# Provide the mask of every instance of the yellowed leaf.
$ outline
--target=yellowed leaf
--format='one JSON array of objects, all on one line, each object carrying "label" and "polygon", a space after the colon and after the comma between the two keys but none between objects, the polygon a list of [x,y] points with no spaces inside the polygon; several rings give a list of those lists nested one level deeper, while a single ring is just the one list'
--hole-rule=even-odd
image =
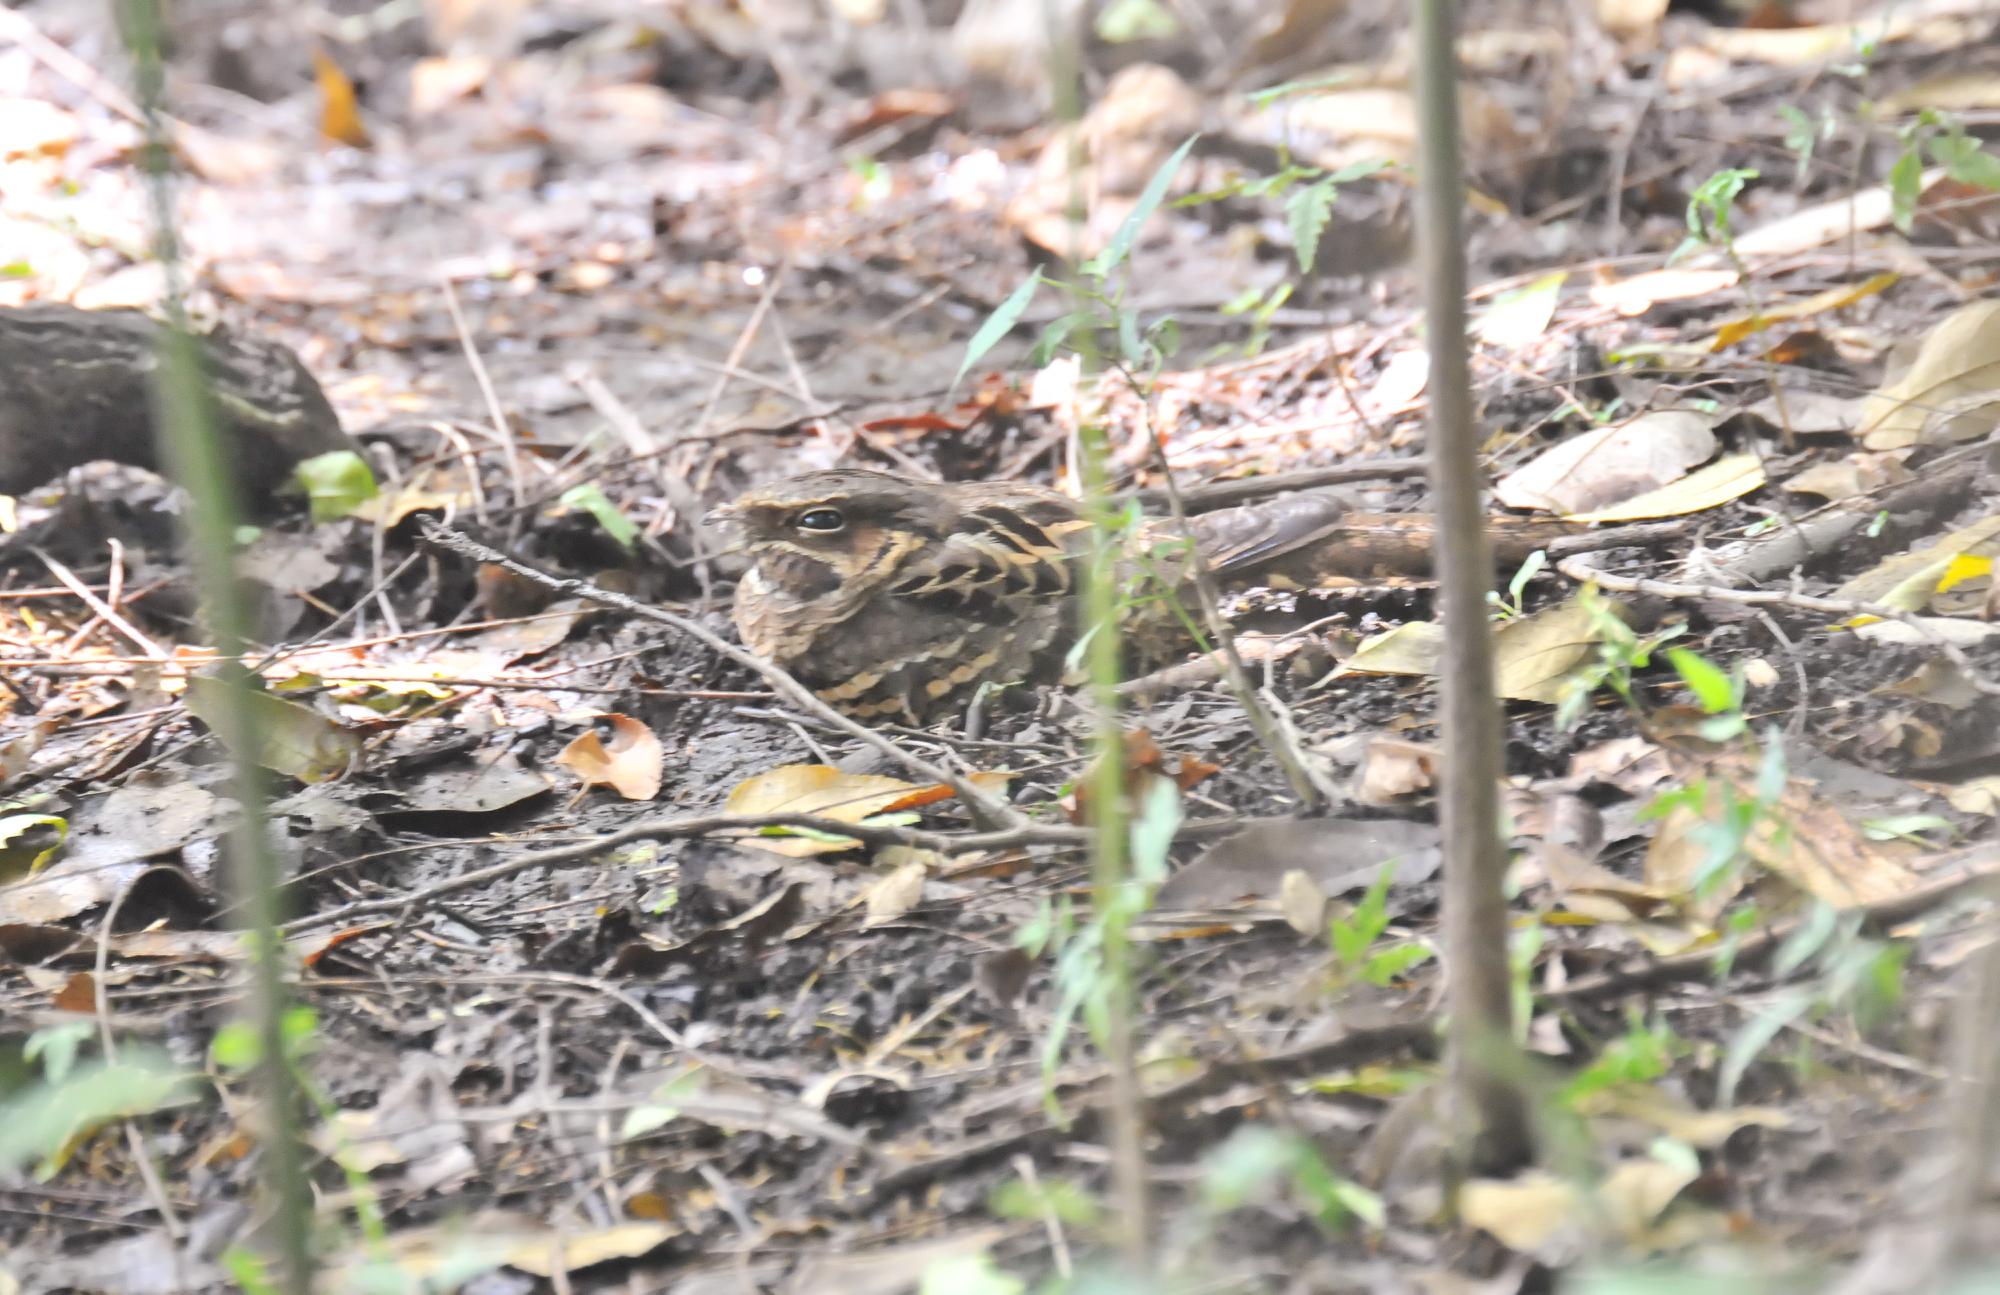
[{"label": "yellowed leaf", "polygon": [[1842,308],[1886,290],[1901,278],[1896,272],[1881,272],[1859,283],[1831,288],[1800,300],[1770,307],[1723,323],[1710,343],[1710,349],[1721,349],[1776,324],[1808,318]]},{"label": "yellowed leaf", "polygon": [[1891,556],[1839,585],[1833,596],[1840,599],[1877,603],[1908,611],[1926,611],[1941,579],[1951,570],[1954,563],[1969,555],[1989,559],[2000,554],[2000,513],[1959,528],[1922,547]]},{"label": "yellowed leaf", "polygon": [[1442,627],[1433,622],[1412,621],[1364,640],[1347,660],[1331,674],[1330,678],[1370,673],[1427,676],[1436,676],[1444,639]]},{"label": "yellowed leaf", "polygon": [[[732,788],[723,809],[732,815],[755,816],[785,813],[813,815],[855,824],[883,811],[921,789],[915,784],[884,775],[849,773],[826,765],[792,765],[775,768],[752,777]],[[800,836],[759,836],[744,838],[744,844],[797,858],[854,848],[859,842],[851,839],[823,840]]]},{"label": "yellowed leaf", "polygon": [[1755,454],[1745,453],[1723,457],[1673,483],[1607,508],[1567,517],[1576,522],[1619,522],[1680,516],[1718,507],[1763,486],[1766,480],[1762,462]]},{"label": "yellowed leaf", "polygon": [[315,80],[320,93],[320,133],[328,139],[355,148],[366,148],[372,142],[359,114],[358,98],[352,82],[338,65],[322,51],[316,50],[312,54],[315,71]]},{"label": "yellowed leaf", "polygon": [[1494,632],[1496,689],[1503,698],[1554,704],[1561,699],[1565,679],[1600,639],[1591,614],[1574,600],[1500,625]]}]

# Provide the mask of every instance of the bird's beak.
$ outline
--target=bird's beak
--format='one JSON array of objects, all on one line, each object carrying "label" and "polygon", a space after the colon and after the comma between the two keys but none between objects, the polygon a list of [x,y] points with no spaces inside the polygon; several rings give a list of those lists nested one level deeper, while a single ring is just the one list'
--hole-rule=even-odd
[{"label": "bird's beak", "polygon": [[725,504],[709,510],[702,518],[703,528],[712,534],[721,536],[725,542],[707,555],[711,559],[729,557],[747,551],[748,539],[741,524],[745,521],[742,511],[734,504]]}]

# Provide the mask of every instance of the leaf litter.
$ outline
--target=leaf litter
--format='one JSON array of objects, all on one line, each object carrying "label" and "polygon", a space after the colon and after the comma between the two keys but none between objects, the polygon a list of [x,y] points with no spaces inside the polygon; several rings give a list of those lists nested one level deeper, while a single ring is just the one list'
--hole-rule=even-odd
[{"label": "leaf litter", "polygon": [[[277,787],[298,977],[315,1010],[313,1071],[339,1114],[318,1135],[389,1203],[387,1260],[401,1277],[500,1268],[577,1282],[754,1280],[770,1290],[919,1289],[929,1273],[1047,1272],[1102,1241],[1099,1168],[1064,1150],[1101,1133],[1107,1076],[1084,1028],[1041,1079],[1061,960],[1087,930],[1086,859],[1069,825],[1092,758],[1076,712],[999,698],[980,733],[899,734],[1028,812],[1029,829],[967,850],[964,807],[774,707],[766,687],[696,647],[421,549],[418,513],[493,529],[536,565],[713,612],[725,581],[684,502],[835,460],[945,476],[1073,481],[1065,443],[1086,416],[1103,424],[1122,483],[1313,470],[1415,450],[1429,382],[1408,258],[1409,78],[1392,58],[1269,98],[1256,59],[1347,56],[1314,5],[1293,5],[1245,49],[1216,102],[1164,67],[1126,66],[1088,117],[1086,238],[1066,226],[1068,147],[957,91],[903,104],[892,87],[850,102],[855,45],[761,34],[745,16],[676,11],[663,34],[599,15],[590,41],[510,27],[509,9],[442,55],[340,38],[313,60],[250,62],[317,120],[252,107],[180,139],[195,165],[187,257],[244,323],[295,345],[366,440],[381,492],[321,487],[332,521],[281,516],[245,552],[272,601],[256,753]],[[1569,1072],[1619,1059],[1631,1073],[1574,1102],[1592,1172],[1474,1185],[1465,1211],[1497,1244],[1544,1263],[1718,1253],[1739,1230],[1849,1224],[1816,1258],[1840,1263],[1869,1240],[1882,1183],[1930,1165],[1905,1130],[1936,1093],[1936,1030],[1827,999],[1777,1019],[1742,1007],[1752,990],[1890,983],[1872,943],[1900,931],[1898,989],[1926,1004],[1947,994],[1967,915],[1915,903],[1991,840],[1988,488],[1978,457],[1992,430],[1978,281],[1939,251],[1977,229],[1944,125],[1897,175],[1848,174],[1840,123],[1814,137],[1841,162],[1745,190],[1734,245],[1667,264],[1707,161],[1687,140],[1740,140],[1781,170],[1797,65],[1851,57],[1857,27],[1823,22],[1767,34],[1690,18],[1697,39],[1664,46],[1660,5],[1599,5],[1622,50],[1498,28],[1468,31],[1464,96],[1476,167],[1474,283],[1486,307],[1477,375],[1499,501],[1594,525],[1681,517],[1685,531],[1606,559],[1632,643],[1581,604],[1555,560],[1524,577],[1498,622],[1527,1038]],[[1145,708],[1121,775],[1134,807],[1172,786],[1182,830],[1143,928],[1141,1020],[1168,1216],[1189,1239],[1186,1266],[1256,1289],[1326,1289],[1380,1264],[1411,1280],[1444,1235],[1412,1190],[1367,1208],[1366,1144],[1396,1117],[1390,1073],[1425,1074],[1439,965],[1407,954],[1435,936],[1436,624],[1421,594],[1273,589],[1255,627],[1303,644],[1252,669],[1331,805],[1305,818],[1234,697],[1198,683]],[[0,1001],[10,1022],[71,1018],[164,1032],[178,1058],[206,1056],[244,940],[220,864],[233,806],[205,736],[202,633],[173,602],[172,534],[144,509],[75,526],[32,498],[17,509],[45,549],[173,652],[141,667],[99,611],[35,567],[7,568],[0,795],[22,858],[0,890]],[[124,250],[144,246],[128,121],[25,58],[0,69],[0,96],[63,108],[9,119],[8,190],[35,204],[33,254],[0,281],[0,302],[158,293]],[[1145,269],[1134,307],[1181,317],[1157,377],[1022,374],[1024,342],[1053,321],[1021,237],[1059,258],[1114,249]],[[6,1251],[87,1286],[161,1233],[123,1144],[100,1133],[60,1171],[121,1205],[111,1241],[26,1213],[5,1226]],[[1864,519],[1766,585],[1921,613],[1918,623],[1732,600],[1722,547],[1810,525],[1820,496]],[[224,1101],[159,1109],[175,1182],[239,1196],[252,1170]],[[1522,70],[1550,57],[1586,71],[1528,164]],[[1972,48],[1973,17],[1890,15],[1864,29],[1883,49]],[[1721,711],[1630,646],[1669,632],[1717,663]],[[826,820],[724,827],[592,850],[635,823],[704,817]],[[1393,476],[1343,484],[1358,509],[1411,511],[1422,489]],[[1623,59],[1654,57],[1678,97],[1637,111]],[[763,84],[824,90],[825,114],[769,116]],[[540,848],[566,857],[447,893],[432,888]],[[1037,101],[1036,60],[998,59],[1003,102]],[[1227,1157],[1248,1145],[1271,1192],[1228,1195]],[[1928,508],[1876,507],[1877,491],[1952,482]],[[1230,1140],[1274,1113],[1312,1145]],[[1612,200],[1602,141],[1616,137],[1633,168]],[[1553,719],[1580,677],[1598,681],[1567,729]],[[1684,969],[1665,1012],[1646,960]],[[385,1254],[351,1246],[334,1267],[355,1277]],[[604,433],[622,405],[649,440]],[[1157,219],[1125,227],[1163,175]],[[1723,1071],[1745,1105],[1705,1105]],[[1619,575],[1696,591],[1616,591]],[[397,911],[325,922],[357,902]]]}]

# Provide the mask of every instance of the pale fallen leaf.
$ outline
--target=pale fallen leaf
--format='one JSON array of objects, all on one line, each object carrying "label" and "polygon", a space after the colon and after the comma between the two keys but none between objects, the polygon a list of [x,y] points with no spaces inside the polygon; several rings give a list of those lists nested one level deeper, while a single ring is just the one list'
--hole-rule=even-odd
[{"label": "pale fallen leaf", "polygon": [[[1814,794],[1810,782],[1794,778],[1775,806],[1757,818],[1742,849],[1748,860],[1830,906],[1843,909],[1890,899],[1908,893],[1919,881],[1918,875],[1880,843],[1873,842],[1831,802]],[[1645,873],[1648,883],[1664,893],[1693,895],[1712,856],[1708,828],[1720,811],[1720,788],[1730,782],[1727,775],[1712,776],[1702,811],[1679,805],[1666,815],[1647,853]],[[1704,912],[1713,916],[1749,878],[1738,875],[1708,889],[1699,902]],[[1739,786],[1736,795],[1747,798],[1754,794],[1749,786]]]},{"label": "pale fallen leaf", "polygon": [[1608,32],[1621,37],[1630,37],[1654,32],[1668,9],[1669,0],[1593,0],[1593,8],[1598,21]]},{"label": "pale fallen leaf", "polygon": [[[349,771],[362,752],[361,737],[334,719],[307,706],[254,688],[245,688],[242,697],[255,743],[253,758],[264,767],[308,783],[324,781]],[[227,684],[206,675],[193,675],[187,681],[186,703],[189,710],[213,730],[229,702]]]},{"label": "pale fallen leaf", "polygon": [[1435,677],[1444,642],[1443,626],[1427,621],[1410,621],[1364,640],[1350,657],[1326,677],[1330,680],[1356,674],[1375,673]]},{"label": "pale fallen leaf", "polygon": [[2000,78],[1987,71],[1951,71],[1923,78],[1907,86],[1885,94],[1875,104],[1877,111],[1888,114],[1899,114],[1924,110],[1954,112],[1986,108],[2000,108]]},{"label": "pale fallen leaf", "polygon": [[1832,501],[1840,501],[1870,492],[1882,486],[1908,480],[1911,474],[1900,462],[1889,456],[1864,452],[1851,454],[1840,459],[1817,462],[1781,483],[1781,488],[1789,493],[1818,495]]},{"label": "pale fallen leaf", "polygon": [[1363,804],[1388,805],[1433,787],[1437,775],[1438,751],[1432,745],[1377,734],[1369,739],[1363,753],[1356,797]]},{"label": "pale fallen leaf", "polygon": [[1804,435],[1852,431],[1860,419],[1861,397],[1807,388],[1788,387],[1749,406],[1744,411],[1773,427]]},{"label": "pale fallen leaf", "polygon": [[1280,913],[1287,925],[1301,936],[1315,939],[1326,934],[1328,897],[1306,871],[1294,868],[1286,871],[1280,884],[1279,905]]},{"label": "pale fallen leaf", "polygon": [[1946,789],[1946,797],[1949,804],[1960,811],[1993,817],[2000,816],[2000,775],[1985,775],[1951,785]]},{"label": "pale fallen leaf", "polygon": [[921,900],[928,876],[928,868],[923,860],[915,859],[901,865],[866,887],[862,894],[866,915],[864,928],[873,928],[899,919]]},{"label": "pale fallen leaf", "polygon": [[1668,268],[1639,274],[1626,279],[1597,284],[1590,289],[1589,297],[1592,303],[1627,316],[1638,316],[1660,302],[1687,300],[1706,296],[1735,286],[1740,276],[1736,270],[1707,268]]},{"label": "pale fallen leaf", "polygon": [[1544,275],[1527,285],[1496,296],[1480,317],[1475,327],[1475,334],[1484,342],[1509,350],[1521,350],[1542,336],[1550,323],[1559,300],[1561,289],[1567,278],[1567,271],[1558,271]]},{"label": "pale fallen leaf", "polygon": [[[1808,207],[1741,234],[1732,244],[1738,257],[1760,259],[1787,256],[1817,248],[1890,225],[1894,215],[1894,199],[1887,185],[1877,185]],[[1925,188],[1945,175],[1941,167],[1925,172],[1920,181]]]},{"label": "pale fallen leaf", "polygon": [[660,740],[644,723],[619,713],[602,716],[612,731],[608,743],[594,728],[579,735],[554,760],[572,772],[588,787],[606,785],[628,800],[652,800],[659,792],[663,777],[664,753]]},{"label": "pale fallen leaf", "polygon": [[1567,520],[1588,523],[1619,522],[1679,516],[1716,508],[1763,486],[1766,480],[1762,462],[1756,454],[1745,453],[1723,457],[1673,483],[1608,508],[1567,516]]},{"label": "pale fallen leaf", "polygon": [[1561,441],[1494,484],[1494,496],[1509,507],[1573,514],[1614,506],[1685,477],[1689,470],[1715,455],[1714,418],[1689,410],[1664,410],[1646,413],[1623,424],[1590,430]]},{"label": "pale fallen leaf", "polygon": [[1933,410],[1964,397],[2000,392],[2000,300],[1980,300],[1959,308],[1938,325],[1924,340],[1909,370],[1865,399],[1857,434],[1868,449],[1898,449],[1923,440]]},{"label": "pale fallen leaf", "polygon": [[1712,1110],[1697,1110],[1684,1100],[1654,1086],[1643,1084],[1619,1084],[1579,1097],[1574,1105],[1578,1113],[1593,1118],[1609,1116],[1640,1121],[1676,1140],[1701,1149],[1717,1149],[1738,1130],[1751,1126],[1787,1131],[1797,1126],[1796,1119],[1779,1107],[1745,1106]]},{"label": "pale fallen leaf", "polygon": [[56,105],[37,98],[0,97],[0,160],[39,154],[62,154],[82,134],[76,115]]}]

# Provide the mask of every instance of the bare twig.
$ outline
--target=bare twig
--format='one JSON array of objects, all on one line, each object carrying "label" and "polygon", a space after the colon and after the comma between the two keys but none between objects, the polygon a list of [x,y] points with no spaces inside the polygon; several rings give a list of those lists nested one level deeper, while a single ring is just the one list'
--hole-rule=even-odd
[{"label": "bare twig", "polygon": [[1962,648],[1914,613],[1882,604],[1856,600],[1819,597],[1785,590],[1741,590],[1721,586],[1685,584],[1611,574],[1578,556],[1559,561],[1556,568],[1570,579],[1618,592],[1636,593],[1680,600],[1711,601],[1751,607],[1777,607],[1849,617],[1868,616],[1903,624],[1939,650],[1964,676],[1973,689],[1987,695],[2000,695],[2000,683],[1986,678]]}]

